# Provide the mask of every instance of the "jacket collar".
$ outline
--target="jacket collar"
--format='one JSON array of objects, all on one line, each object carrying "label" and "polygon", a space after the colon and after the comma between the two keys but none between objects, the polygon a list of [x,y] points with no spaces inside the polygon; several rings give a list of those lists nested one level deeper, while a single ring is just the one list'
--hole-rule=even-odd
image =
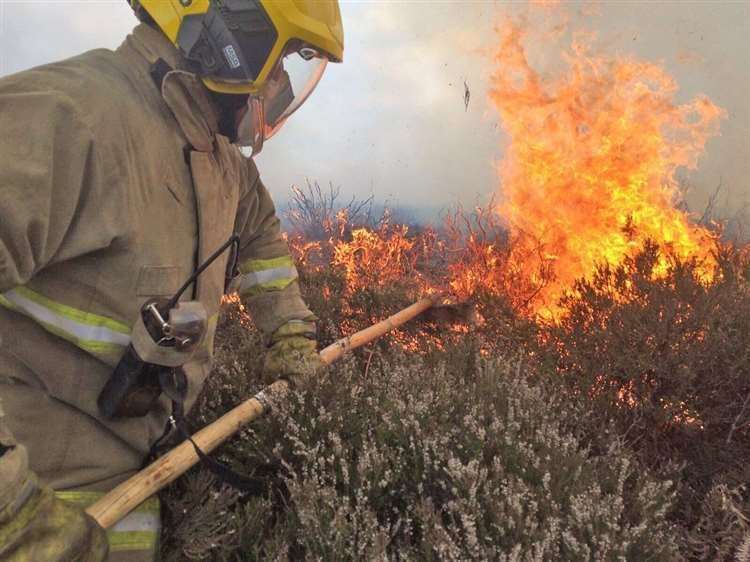
[{"label": "jacket collar", "polygon": [[148,77],[148,87],[155,91],[158,86],[151,77],[150,71],[153,65],[161,58],[173,69],[164,75],[161,85],[161,96],[179,125],[188,141],[194,149],[203,152],[213,152],[215,136],[218,131],[219,113],[207,89],[196,75],[183,69],[185,65],[184,60],[179,52],[161,32],[145,24],[139,24],[127,38],[118,51],[123,51],[127,55],[128,50],[135,51],[136,57],[143,62],[137,65],[141,68],[141,78]]}]

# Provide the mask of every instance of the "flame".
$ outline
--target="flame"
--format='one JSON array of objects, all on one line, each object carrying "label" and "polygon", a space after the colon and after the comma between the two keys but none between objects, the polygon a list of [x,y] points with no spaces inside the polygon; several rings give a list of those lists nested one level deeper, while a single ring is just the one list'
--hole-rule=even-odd
[{"label": "flame", "polygon": [[[679,200],[678,170],[695,168],[709,138],[718,133],[718,123],[727,113],[702,95],[683,105],[675,101],[678,85],[660,64],[594,52],[592,36],[576,31],[556,73],[544,74],[533,68],[524,45],[530,33],[522,23],[507,20],[501,25],[489,100],[498,112],[509,140],[499,171],[504,202],[489,209],[477,209],[470,217],[461,211],[448,218],[440,235],[432,229],[413,235],[405,225],[392,225],[388,217],[373,228],[353,228],[346,210],[323,213],[322,227],[328,238],[327,244],[302,240],[292,243],[300,260],[344,269],[349,292],[407,281],[422,291],[450,290],[461,298],[481,293],[504,296],[517,310],[554,317],[560,296],[573,289],[576,280],[590,276],[600,264],[618,265],[653,240],[665,251],[654,273],[661,276],[668,271],[670,257],[698,260],[700,276],[708,282],[713,276],[716,233],[691,221],[690,216],[676,207]],[[562,13],[562,22],[543,32],[547,46],[566,36],[570,18]],[[540,2],[545,10],[554,9],[558,2]]]},{"label": "flame", "polygon": [[[461,208],[447,217],[442,229],[415,229],[393,223],[387,212],[379,223],[365,227],[354,221],[362,207],[335,209],[335,192],[328,197],[318,189],[294,191],[299,208],[292,222],[307,231],[288,240],[297,261],[308,271],[319,272],[332,268],[342,274],[346,284],[325,285],[320,288],[326,299],[374,289],[388,289],[396,284],[412,294],[450,291],[460,299],[479,294],[501,297],[517,311],[555,318],[560,297],[574,289],[576,280],[590,276],[603,263],[615,267],[653,241],[664,250],[654,274],[666,275],[672,257],[697,260],[701,277],[709,282],[714,274],[717,234],[691,220],[679,207],[678,170],[695,168],[708,140],[718,133],[718,124],[727,113],[702,95],[684,104],[676,101],[678,85],[660,64],[594,51],[592,35],[568,30],[571,20],[566,14],[549,30],[540,29],[545,44],[559,52],[556,43],[571,35],[570,46],[562,50],[562,62],[545,73],[534,68],[525,46],[531,34],[525,23],[507,19],[500,27],[489,101],[498,112],[509,141],[499,168],[503,202],[466,214]],[[559,2],[539,2],[545,10],[557,9]],[[359,310],[345,311],[354,322]]]},{"label": "flame", "polygon": [[[702,95],[683,105],[674,101],[679,86],[660,64],[593,52],[591,38],[575,33],[570,46],[562,52],[563,69],[547,76],[533,68],[524,44],[530,32],[521,24],[507,19],[499,29],[500,41],[494,58],[498,69],[493,76],[489,100],[499,113],[509,140],[499,171],[504,202],[498,207],[517,239],[514,251],[518,257],[510,261],[540,288],[533,304],[537,312],[548,315],[556,310],[557,301],[576,279],[591,275],[599,263],[619,264],[651,239],[680,259],[698,259],[703,265],[702,274],[708,280],[712,275],[715,234],[691,222],[687,215],[675,207],[679,194],[676,174],[679,168],[694,169],[708,139],[718,133],[718,123],[727,113]],[[668,265],[664,260],[658,268],[663,273]],[[551,271],[551,277],[540,275],[540,271]]]},{"label": "flame", "polygon": [[[659,64],[593,52],[592,38],[577,33],[562,56],[564,64],[557,73],[545,74],[533,68],[524,44],[531,31],[510,19],[500,27],[490,101],[498,111],[509,140],[499,171],[504,202],[466,212],[460,207],[446,217],[442,228],[413,228],[392,222],[388,211],[376,224],[359,203],[339,210],[334,203],[339,191],[322,192],[318,185],[293,189],[295,205],[289,214],[297,232],[286,239],[310,291],[316,292],[334,310],[335,326],[327,326],[334,337],[352,333],[384,318],[422,293],[449,292],[460,299],[480,295],[476,317],[444,316],[403,326],[386,336],[391,345],[416,354],[449,347],[451,341],[484,357],[495,357],[521,345],[518,373],[524,357],[534,361],[538,353],[515,339],[516,314],[503,315],[506,303],[516,313],[556,318],[559,298],[574,288],[576,280],[590,276],[600,264],[618,265],[653,241],[663,249],[655,275],[667,274],[671,257],[696,260],[700,276],[708,283],[714,274],[717,234],[691,221],[690,216],[676,207],[679,200],[678,170],[695,168],[709,138],[718,133],[718,123],[727,113],[702,95],[683,105],[676,102],[677,84]],[[613,377],[601,372],[589,394],[592,399],[614,390],[616,403],[623,408],[639,408],[646,380]],[[704,430],[703,421],[688,403],[659,398],[667,422]],[[545,346],[555,345],[560,359],[570,363],[572,354],[544,330],[528,333]],[[545,35],[545,41],[565,38],[570,19],[566,16]],[[559,0],[534,0],[546,10],[559,6]],[[245,313],[236,295],[224,299]],[[743,263],[750,259],[749,245],[741,250]],[[519,325],[522,334],[532,323],[525,317]],[[371,346],[367,366],[377,348]]]},{"label": "flame", "polygon": [[376,231],[363,228],[353,229],[350,242],[339,241],[335,246],[332,265],[344,268],[349,291],[354,291],[372,286],[381,287],[393,282],[401,280],[408,276],[413,269],[414,262],[411,254],[415,241],[408,239],[408,227],[404,225],[391,226],[386,224]]}]

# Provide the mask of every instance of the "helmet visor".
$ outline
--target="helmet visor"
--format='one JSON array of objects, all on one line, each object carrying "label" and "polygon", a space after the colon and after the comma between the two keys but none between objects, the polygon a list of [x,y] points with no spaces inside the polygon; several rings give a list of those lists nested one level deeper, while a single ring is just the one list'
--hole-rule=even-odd
[{"label": "helmet visor", "polygon": [[[242,147],[251,147],[253,155],[259,153],[264,141],[272,137],[283,125],[288,117],[298,109],[307,99],[320,81],[327,65],[328,59],[316,50],[308,47],[288,49],[286,56],[281,59],[258,95],[249,95],[247,112],[239,125],[238,136],[238,144]],[[243,150],[246,155],[250,152]]]},{"label": "helmet visor", "polygon": [[286,119],[300,107],[307,99],[320,81],[327,65],[327,59],[314,49],[305,47],[291,51],[283,57],[273,74],[269,77],[262,91],[264,107],[266,131],[265,138],[269,138],[278,131]]}]

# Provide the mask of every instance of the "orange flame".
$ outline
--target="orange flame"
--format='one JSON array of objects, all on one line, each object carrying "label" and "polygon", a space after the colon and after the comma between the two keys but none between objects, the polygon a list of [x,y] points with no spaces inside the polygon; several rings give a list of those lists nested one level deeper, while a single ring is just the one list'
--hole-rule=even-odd
[{"label": "orange flame", "polygon": [[392,227],[386,225],[376,231],[360,228],[352,230],[350,242],[340,242],[335,246],[332,265],[344,267],[348,288],[353,291],[371,286],[382,287],[389,283],[400,280],[408,276],[412,269],[413,263],[410,254],[415,242],[408,238],[408,227],[404,225]]},{"label": "orange flame", "polygon": [[[548,77],[533,69],[523,43],[529,31],[509,20],[500,27],[500,44],[495,56],[498,69],[493,76],[490,100],[500,114],[509,142],[499,169],[504,202],[498,209],[518,239],[515,248],[524,258],[511,261],[541,287],[534,305],[538,313],[552,313],[559,298],[579,278],[589,276],[603,261],[616,266],[651,239],[682,259],[696,258],[704,264],[703,272],[707,279],[712,275],[714,233],[691,222],[688,216],[675,207],[679,193],[676,175],[678,168],[694,169],[708,139],[718,133],[718,122],[727,113],[703,95],[683,105],[674,101],[678,86],[660,65],[630,58],[593,54],[590,42],[577,34],[563,55],[564,71]],[[553,279],[542,279],[538,272],[552,268]],[[540,251],[531,251],[534,244]]]},{"label": "orange flame", "polygon": [[[518,311],[554,316],[560,296],[573,289],[576,280],[591,275],[599,264],[618,265],[653,240],[665,251],[655,275],[667,273],[670,255],[700,262],[699,274],[707,281],[712,278],[715,262],[713,255],[717,235],[706,228],[692,223],[689,216],[675,207],[679,196],[677,173],[680,168],[695,168],[709,138],[718,133],[718,123],[727,113],[703,96],[681,105],[676,102],[677,84],[660,65],[631,58],[595,54],[588,36],[575,34],[570,47],[563,51],[561,71],[547,76],[534,69],[523,44],[530,31],[509,20],[500,29],[490,100],[499,113],[510,141],[499,169],[504,202],[466,215],[461,208],[447,218],[443,229],[411,232],[407,226],[393,224],[388,213],[371,228],[358,228],[346,209],[335,211],[331,201],[321,199],[315,208],[315,194],[296,193],[303,206],[295,223],[302,226],[307,216],[307,236],[299,233],[289,240],[293,253],[306,269],[319,271],[332,266],[345,274],[347,295],[367,288],[386,289],[396,283],[415,292],[450,290],[460,298],[480,294],[500,297]],[[546,44],[566,36],[569,19],[565,16],[545,34]],[[326,285],[323,292],[331,295],[334,290]],[[545,11],[556,3],[544,1]]]}]

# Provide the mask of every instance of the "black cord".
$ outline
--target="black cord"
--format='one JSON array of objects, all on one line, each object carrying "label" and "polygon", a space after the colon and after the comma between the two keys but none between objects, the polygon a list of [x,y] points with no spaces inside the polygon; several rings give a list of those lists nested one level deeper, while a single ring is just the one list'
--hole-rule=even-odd
[{"label": "black cord", "polygon": [[183,439],[189,441],[192,445],[202,464],[223,483],[227,484],[244,493],[256,496],[260,496],[265,492],[267,487],[265,483],[262,479],[251,477],[237,472],[226,465],[208,456],[198,445],[192,438],[185,423],[183,403],[172,401],[172,418],[174,421],[174,425]]},{"label": "black cord", "polygon": [[180,298],[185,291],[198,277],[205,270],[228,248],[233,245],[236,245],[239,249],[239,237],[234,235],[218,249],[201,264],[168,302],[166,306],[166,310],[170,310],[175,307]]},{"label": "black cord", "polygon": [[[192,444],[202,464],[208,468],[219,480],[247,493],[254,495],[261,495],[267,487],[262,480],[243,475],[210,457],[194,442],[186,426],[184,416],[184,409],[182,401],[172,398],[172,413],[162,434],[151,447],[149,452],[144,461],[144,465],[157,455],[159,446],[163,443],[170,433],[173,425],[183,438]],[[239,254],[239,239],[238,235],[234,235],[202,263],[169,301],[166,306],[166,310],[171,310],[177,303],[184,292],[198,277],[204,271],[230,246],[234,246],[233,259]]]}]

